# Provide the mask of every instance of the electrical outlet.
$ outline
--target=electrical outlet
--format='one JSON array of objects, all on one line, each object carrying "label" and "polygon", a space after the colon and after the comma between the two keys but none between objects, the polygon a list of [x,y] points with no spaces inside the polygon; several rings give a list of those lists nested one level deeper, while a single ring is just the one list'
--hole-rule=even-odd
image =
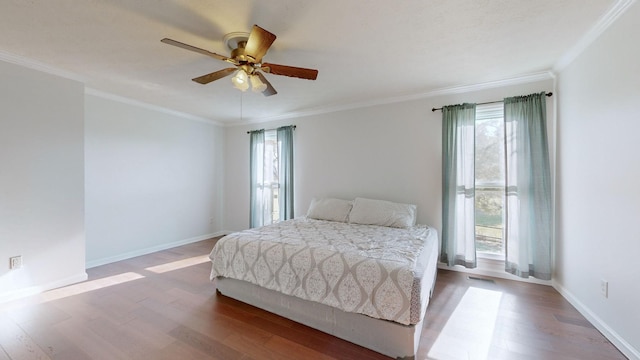
[{"label": "electrical outlet", "polygon": [[213,217],[211,218],[210,219],[209,223],[212,224],[214,223],[214,218]]},{"label": "electrical outlet", "polygon": [[13,256],[15,257],[10,257],[10,269],[18,269],[22,267],[22,256]]},{"label": "electrical outlet", "polygon": [[601,293],[603,297],[608,298],[608,281],[604,280],[601,280]]}]

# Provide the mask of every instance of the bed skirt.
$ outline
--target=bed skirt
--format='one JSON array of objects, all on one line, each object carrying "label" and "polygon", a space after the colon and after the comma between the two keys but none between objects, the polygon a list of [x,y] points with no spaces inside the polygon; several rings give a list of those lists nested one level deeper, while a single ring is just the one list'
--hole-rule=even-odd
[{"label": "bed skirt", "polygon": [[417,351],[422,331],[424,318],[414,325],[404,325],[390,321],[377,319],[362,314],[348,313],[336,308],[287,295],[246,282],[228,278],[218,277],[215,281],[217,289],[221,294],[268,311],[327,333],[394,358],[405,359],[414,359]]}]

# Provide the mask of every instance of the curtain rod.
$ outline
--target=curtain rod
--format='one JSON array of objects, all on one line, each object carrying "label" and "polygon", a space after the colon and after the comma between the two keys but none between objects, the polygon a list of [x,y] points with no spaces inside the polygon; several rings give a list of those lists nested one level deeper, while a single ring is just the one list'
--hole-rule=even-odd
[{"label": "curtain rod", "polygon": [[[251,134],[252,132],[259,131],[265,131],[276,130],[279,128],[273,128],[271,129],[260,129],[251,131],[247,131],[247,134]],[[295,125],[291,125],[293,128],[295,130],[297,126]]]},{"label": "curtain rod", "polygon": [[[500,101],[494,101],[488,102],[478,103],[475,105],[481,105],[497,103],[503,102],[503,100],[498,100]],[[432,112],[439,111],[437,110],[442,110],[442,107],[438,108],[432,108]],[[554,94],[551,92],[544,94],[548,97],[550,97]]]}]

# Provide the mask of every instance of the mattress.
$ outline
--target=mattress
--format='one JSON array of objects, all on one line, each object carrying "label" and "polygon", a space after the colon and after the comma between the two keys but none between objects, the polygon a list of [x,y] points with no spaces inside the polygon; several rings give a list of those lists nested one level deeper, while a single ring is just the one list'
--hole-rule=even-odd
[{"label": "mattress", "polygon": [[426,268],[437,249],[437,235],[434,229],[424,226],[417,226],[406,229],[299,218],[259,228],[246,230],[228,235],[218,241],[210,255],[212,262],[211,280],[220,277],[240,280],[287,295],[333,307],[348,312],[366,315],[377,319],[388,320],[407,325],[419,323],[424,316],[432,284],[431,280],[423,281]]}]

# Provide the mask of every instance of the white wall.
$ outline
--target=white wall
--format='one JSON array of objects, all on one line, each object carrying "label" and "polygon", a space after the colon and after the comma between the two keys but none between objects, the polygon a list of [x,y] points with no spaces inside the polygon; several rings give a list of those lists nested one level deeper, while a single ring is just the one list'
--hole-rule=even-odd
[{"label": "white wall", "polygon": [[[638,266],[640,255],[640,44],[636,36],[640,33],[640,4],[636,3],[572,63],[558,74],[558,163],[556,281],[558,288],[613,341],[631,358],[640,358],[640,270]],[[605,298],[600,293],[600,280],[609,281],[609,297]]]},{"label": "white wall", "polygon": [[87,258],[88,267],[94,266],[211,237],[220,233],[223,224],[222,201],[224,154],[224,129],[214,124],[192,120],[168,113],[105,98],[101,96],[86,95],[85,150]]},{"label": "white wall", "polygon": [[[81,83],[0,61],[0,301],[22,296],[86,279],[85,265],[84,193],[83,156],[83,119],[84,87]],[[9,271],[9,256],[23,255],[23,268]]]},{"label": "white wall", "polygon": [[[524,95],[536,92],[553,90],[553,81],[549,79],[532,83],[506,86],[461,94],[434,97],[304,117],[271,123],[227,128],[227,163],[225,175],[225,229],[234,231],[248,228],[249,219],[249,136],[245,131],[262,128],[270,128],[287,124],[295,124],[295,160],[294,207],[296,215],[305,215],[313,196],[329,196],[350,199],[357,197],[369,197],[418,205],[418,222],[441,229],[441,112],[432,112],[430,108],[465,102],[479,102],[499,100],[507,96]],[[553,114],[553,100],[548,100],[549,114]]]}]

